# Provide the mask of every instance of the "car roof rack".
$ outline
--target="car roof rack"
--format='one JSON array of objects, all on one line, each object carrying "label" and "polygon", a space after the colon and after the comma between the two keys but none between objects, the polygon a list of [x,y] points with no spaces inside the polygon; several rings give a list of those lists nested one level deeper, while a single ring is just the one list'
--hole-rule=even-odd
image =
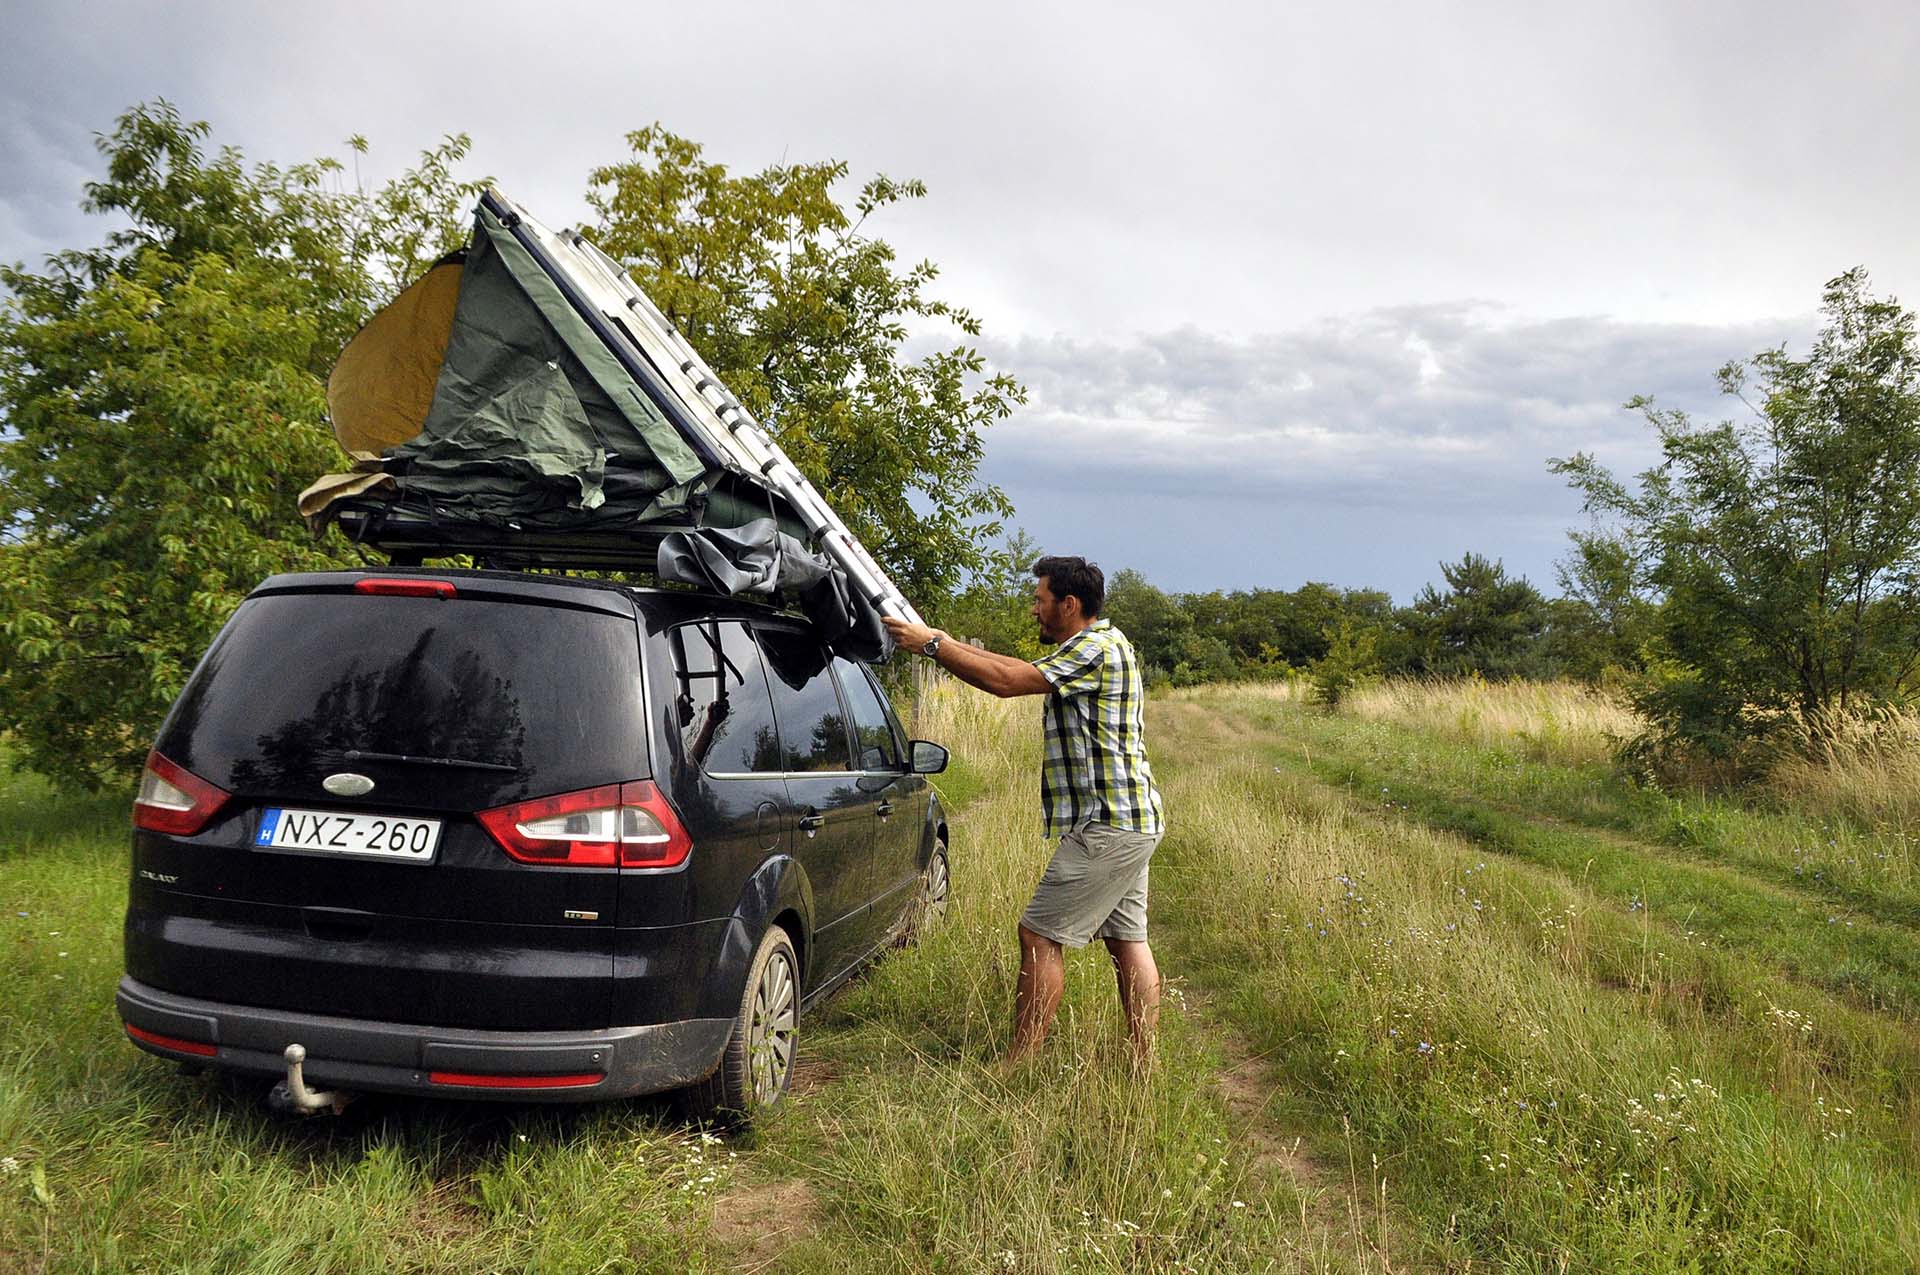
[{"label": "car roof rack", "polygon": [[488,568],[510,570],[580,570],[615,571],[656,576],[659,545],[668,534],[697,532],[702,528],[692,523],[633,523],[621,526],[557,528],[499,527],[476,523],[448,521],[400,504],[345,501],[337,514],[338,527],[351,542],[384,552],[397,567],[419,566],[431,560],[468,555]]}]

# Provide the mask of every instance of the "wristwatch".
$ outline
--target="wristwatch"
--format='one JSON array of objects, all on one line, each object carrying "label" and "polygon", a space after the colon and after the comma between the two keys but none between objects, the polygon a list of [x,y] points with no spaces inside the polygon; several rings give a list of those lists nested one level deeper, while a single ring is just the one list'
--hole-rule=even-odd
[{"label": "wristwatch", "polygon": [[930,658],[936,657],[937,653],[942,641],[942,635],[936,633],[921,646],[921,653]]}]

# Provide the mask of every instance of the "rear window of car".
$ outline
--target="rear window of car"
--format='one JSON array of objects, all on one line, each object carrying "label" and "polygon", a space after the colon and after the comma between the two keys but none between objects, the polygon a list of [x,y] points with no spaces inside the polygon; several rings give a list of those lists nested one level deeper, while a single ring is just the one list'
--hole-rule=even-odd
[{"label": "rear window of car", "polygon": [[668,632],[668,644],[675,675],[674,722],[679,726],[683,756],[709,775],[736,775],[760,772],[779,772],[784,768],[760,651],[744,624],[737,621],[709,621],[681,626]]},{"label": "rear window of car", "polygon": [[263,596],[246,601],[196,671],[162,734],[161,751],[193,772],[234,790],[271,791],[306,785],[343,763],[348,750],[483,764],[453,769],[418,768],[422,785],[459,776],[458,788],[501,796],[555,792],[642,777],[648,773],[637,629],[633,620],[596,612],[485,600],[303,594]]}]

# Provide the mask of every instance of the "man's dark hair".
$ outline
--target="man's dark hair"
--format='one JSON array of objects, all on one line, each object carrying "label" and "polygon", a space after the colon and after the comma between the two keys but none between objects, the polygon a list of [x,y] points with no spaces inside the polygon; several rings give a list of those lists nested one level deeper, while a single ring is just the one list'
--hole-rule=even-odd
[{"label": "man's dark hair", "polygon": [[1032,568],[1035,577],[1046,579],[1050,591],[1057,600],[1072,597],[1080,600],[1082,612],[1089,620],[1101,616],[1105,598],[1104,575],[1099,567],[1078,556],[1047,556],[1039,559]]}]

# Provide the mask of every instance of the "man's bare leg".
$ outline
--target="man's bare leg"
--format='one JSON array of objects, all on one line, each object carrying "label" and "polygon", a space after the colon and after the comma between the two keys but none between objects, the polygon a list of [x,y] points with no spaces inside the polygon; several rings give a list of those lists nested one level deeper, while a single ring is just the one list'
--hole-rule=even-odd
[{"label": "man's bare leg", "polygon": [[1006,1055],[1006,1062],[1019,1062],[1032,1055],[1046,1039],[1062,995],[1064,980],[1064,959],[1061,944],[1020,926],[1021,963],[1016,992],[1015,1030],[1012,1043]]},{"label": "man's bare leg", "polygon": [[1144,1063],[1151,1060],[1153,1040],[1156,1031],[1160,1000],[1160,977],[1148,942],[1108,938],[1105,942],[1115,966],[1121,1004],[1137,1060]]}]

